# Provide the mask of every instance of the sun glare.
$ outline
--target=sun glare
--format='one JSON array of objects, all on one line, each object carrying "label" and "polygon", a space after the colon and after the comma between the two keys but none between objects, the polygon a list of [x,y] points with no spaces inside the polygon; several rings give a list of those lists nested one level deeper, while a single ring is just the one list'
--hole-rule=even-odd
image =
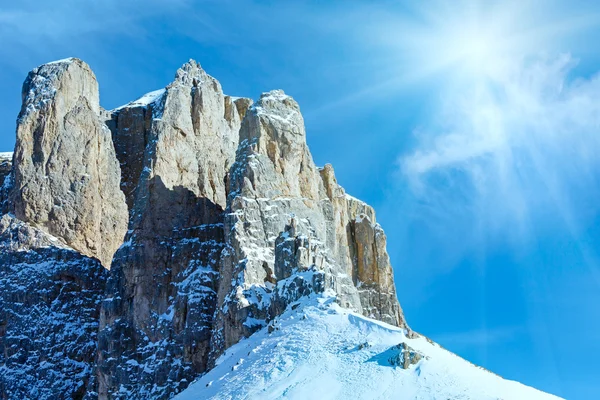
[{"label": "sun glare", "polygon": [[494,46],[499,42],[498,38],[486,32],[472,30],[460,34],[449,47],[459,55],[459,61],[476,72],[486,73],[500,56],[499,49]]},{"label": "sun glare", "polygon": [[422,20],[416,24],[399,23],[396,46],[403,56],[411,58],[419,70],[418,78],[423,78],[430,74],[442,73],[451,77],[484,78],[494,80],[503,80],[511,66],[521,61],[527,54],[539,52],[541,42],[546,42],[553,29],[541,25],[531,8],[531,3],[523,4],[511,1],[499,3],[484,4],[475,0],[466,0],[433,9],[421,9],[417,12],[422,14]]},{"label": "sun glare", "polygon": [[494,79],[499,79],[501,73],[511,59],[517,55],[517,43],[512,43],[507,29],[501,26],[491,26],[483,21],[467,22],[458,20],[453,23],[443,27],[437,33],[436,45],[437,49],[431,49],[430,57],[440,57],[448,67],[460,71],[473,77],[484,77]]}]

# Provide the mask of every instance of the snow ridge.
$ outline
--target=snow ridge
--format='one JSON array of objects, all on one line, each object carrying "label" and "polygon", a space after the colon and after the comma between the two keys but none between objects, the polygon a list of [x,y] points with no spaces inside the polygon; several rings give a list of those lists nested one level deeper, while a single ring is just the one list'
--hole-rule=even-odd
[{"label": "snow ridge", "polygon": [[115,112],[127,107],[145,107],[156,102],[160,100],[167,90],[163,88],[164,89],[160,89],[153,91],[149,92],[145,94],[136,100],[123,105],[111,110],[111,112]]},{"label": "snow ridge", "polygon": [[[310,398],[329,399],[507,399],[549,400],[558,398],[513,381],[506,380],[466,361],[420,335],[409,335],[408,331],[363,316],[340,307],[331,293],[321,296],[305,297],[292,304],[284,314],[253,335],[228,349],[216,362],[216,367],[193,383],[175,399],[180,400],[215,399],[306,399]],[[406,369],[392,363],[402,342],[422,358]]]}]

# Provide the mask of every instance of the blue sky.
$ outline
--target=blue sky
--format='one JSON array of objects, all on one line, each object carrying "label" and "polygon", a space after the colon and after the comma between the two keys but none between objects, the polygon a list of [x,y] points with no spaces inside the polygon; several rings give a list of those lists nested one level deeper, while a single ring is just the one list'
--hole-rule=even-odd
[{"label": "blue sky", "polygon": [[100,83],[102,106],[113,108],[169,83],[178,67],[192,57],[221,82],[226,94],[256,98],[264,91],[282,88],[299,102],[306,120],[308,142],[317,164],[333,163],[338,179],[348,192],[374,205],[387,236],[401,303],[412,327],[473,362],[509,378],[570,399],[595,399],[599,390],[600,323],[600,157],[600,49],[600,6],[591,1],[493,1],[359,2],[191,1],[12,1],[0,1],[0,151],[12,151],[22,83],[29,69],[48,61],[74,56],[89,62]]}]

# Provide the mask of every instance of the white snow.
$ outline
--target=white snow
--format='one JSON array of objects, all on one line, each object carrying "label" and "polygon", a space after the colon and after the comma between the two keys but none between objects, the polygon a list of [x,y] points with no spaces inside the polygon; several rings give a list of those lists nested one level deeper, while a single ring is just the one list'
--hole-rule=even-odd
[{"label": "white snow", "polygon": [[[175,399],[181,400],[212,399],[451,399],[559,399],[553,396],[513,381],[506,380],[466,361],[422,337],[408,340],[403,330],[362,316],[341,308],[330,298],[313,298],[309,300],[302,300],[300,306],[288,311],[271,324],[271,334],[267,327],[228,349],[218,361],[217,366],[192,384]],[[391,365],[388,360],[394,351],[390,348],[403,342],[428,357],[405,370]],[[358,345],[369,342],[369,346],[359,349]]]},{"label": "white snow", "polygon": [[364,214],[358,214],[355,219],[356,224],[357,223],[361,223],[366,217],[366,215]]},{"label": "white snow", "polygon": [[363,201],[357,198],[346,193],[345,194],[346,199],[355,201],[365,205],[367,204]]},{"label": "white snow", "polygon": [[13,155],[13,152],[0,152],[0,160],[12,159]]},{"label": "white snow", "polygon": [[116,108],[110,111],[116,111],[126,107],[131,107],[146,106],[155,102],[165,93],[166,89],[162,89],[156,90],[145,94],[138,99]]},{"label": "white snow", "polygon": [[57,60],[50,62],[46,63],[46,65],[53,64],[66,63],[70,63],[75,59],[72,57],[67,58],[58,60]]},{"label": "white snow", "polygon": [[277,90],[272,90],[268,92],[263,92],[260,97],[261,100],[283,101],[289,98],[290,98],[290,96],[284,93],[284,91],[280,89],[275,89]]}]

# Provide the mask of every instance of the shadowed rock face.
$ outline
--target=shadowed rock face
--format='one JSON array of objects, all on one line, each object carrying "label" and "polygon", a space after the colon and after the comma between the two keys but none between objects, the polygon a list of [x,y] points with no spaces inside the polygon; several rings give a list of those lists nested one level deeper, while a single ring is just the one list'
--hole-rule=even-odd
[{"label": "shadowed rock face", "polygon": [[125,195],[128,207],[131,213],[133,209],[133,204],[135,197],[135,190],[144,165],[144,156],[146,147],[150,139],[150,133],[152,125],[153,104],[147,105],[134,105],[130,107],[125,107],[113,113],[107,112],[107,119],[105,122],[112,132],[112,137],[115,148],[116,155],[119,161],[121,169],[121,189]]},{"label": "shadowed rock face", "polygon": [[12,187],[12,178],[11,174],[12,168],[12,153],[0,153],[0,215],[1,215],[9,211],[9,207],[8,200],[10,190]]},{"label": "shadowed rock face", "polygon": [[127,221],[127,210],[123,193],[119,190],[120,172],[108,128],[99,119],[98,87],[95,76],[86,64],[75,58],[43,65],[30,72],[23,86],[23,103],[17,124],[17,139],[14,156],[14,186],[11,194],[15,216],[59,238],[69,245],[87,256],[98,258],[104,266],[109,267],[114,253],[121,244],[126,231]]},{"label": "shadowed rock face", "polygon": [[74,250],[61,245],[59,240],[9,215],[3,215],[0,221],[0,398],[12,400],[33,399],[83,399],[89,388],[92,392],[95,387],[95,362],[99,307],[104,291],[104,284],[108,273],[96,259],[87,257]]},{"label": "shadowed rock face", "polygon": [[199,197],[185,187],[166,188],[158,176],[150,183],[150,198],[147,206],[155,211],[155,219],[141,222],[141,226],[130,234],[126,243],[116,254],[100,316],[99,350],[98,354],[99,392],[101,398],[166,398],[184,388],[200,373],[206,370],[212,318],[215,310],[218,279],[217,264],[223,241],[223,230],[220,222],[221,208],[207,199]]},{"label": "shadowed rock face", "polygon": [[[332,166],[316,167],[307,146],[303,119],[298,104],[281,90],[263,93],[258,101],[224,95],[220,85],[193,60],[180,67],[171,85],[109,112],[99,108],[96,81],[87,64],[71,59],[36,68],[24,84],[24,101],[18,124],[14,165],[4,188],[12,194],[4,207],[16,215],[5,216],[8,226],[20,224],[41,234],[60,250],[45,250],[52,270],[61,272],[48,278],[39,258],[31,259],[41,277],[35,291],[62,290],[81,294],[83,315],[92,331],[98,326],[98,335],[84,331],[91,345],[82,350],[85,373],[67,369],[61,379],[74,383],[64,391],[104,399],[166,399],[186,388],[195,378],[212,367],[216,358],[232,345],[266,325],[300,297],[327,291],[336,292],[338,304],[369,316],[408,329],[397,300],[384,234],[370,206],[346,194],[336,180]],[[2,283],[12,291],[19,278],[14,266],[22,262],[13,256],[0,258],[0,265],[12,280]],[[13,233],[3,240],[12,251],[33,240]],[[100,264],[87,256],[98,258],[106,267],[112,264],[108,280],[96,269]],[[70,330],[67,313],[54,330],[63,335]],[[33,330],[28,334],[43,353],[43,339]],[[71,271],[78,264],[75,281],[60,278],[64,271]],[[34,377],[35,387],[43,387],[51,375]],[[4,296],[7,309],[18,307],[16,297]],[[20,365],[36,365],[36,358],[19,358]],[[9,326],[34,323],[21,316]],[[96,351],[95,363],[90,361],[89,351]],[[89,276],[99,277],[91,289]],[[26,394],[26,387],[9,386]],[[101,301],[97,294],[106,287]]]},{"label": "shadowed rock face", "polygon": [[4,184],[4,181],[6,177],[10,174],[12,167],[12,153],[0,153],[0,186]]},{"label": "shadowed rock face", "polygon": [[101,315],[98,364],[100,397],[166,398],[182,389],[207,368],[210,339],[218,285],[218,264],[224,243],[222,213],[226,203],[226,175],[235,154],[241,117],[235,102],[223,93],[218,82],[204,72],[196,62],[191,61],[178,70],[174,82],[165,89],[147,97],[148,104],[140,105],[141,100],[112,111],[113,138],[124,174],[122,184],[131,205],[130,229],[125,244],[116,254]]}]

